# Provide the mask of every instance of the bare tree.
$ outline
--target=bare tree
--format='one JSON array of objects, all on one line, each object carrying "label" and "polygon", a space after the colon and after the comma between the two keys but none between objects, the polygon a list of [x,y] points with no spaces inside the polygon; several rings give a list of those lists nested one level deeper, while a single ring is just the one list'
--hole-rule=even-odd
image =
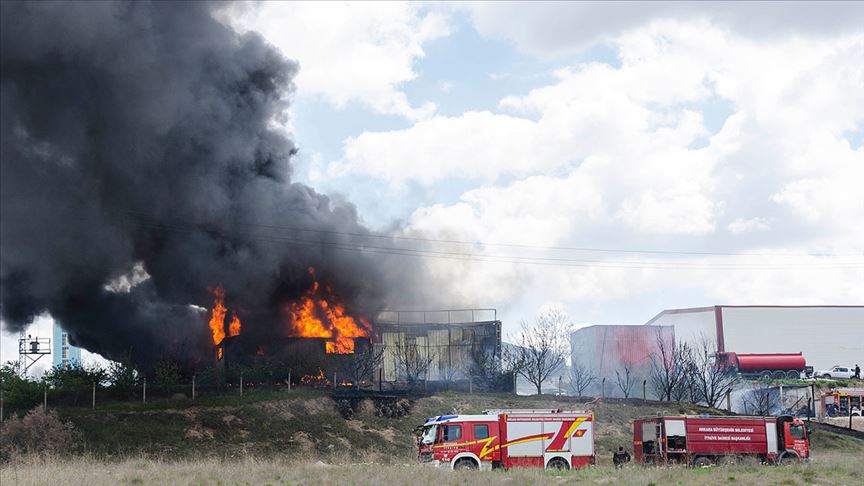
[{"label": "bare tree", "polygon": [[542,385],[553,373],[564,365],[566,356],[569,351],[569,337],[573,327],[569,322],[566,316],[560,309],[552,308],[536,316],[536,323],[532,326],[523,320],[519,333],[515,336],[513,352],[508,358],[510,363],[519,365],[512,368],[536,387],[537,394],[542,394]]},{"label": "bare tree", "polygon": [[687,385],[687,373],[688,363],[691,359],[689,347],[686,343],[665,339],[662,332],[662,328],[658,327],[656,333],[657,352],[651,355],[651,368],[649,379],[653,390],[659,400],[671,401],[675,398],[678,402],[685,396]]},{"label": "bare tree", "polygon": [[580,397],[585,396],[584,393],[587,388],[592,384],[597,381],[597,377],[588,366],[582,364],[572,363],[570,370],[569,382],[569,386],[574,393]]},{"label": "bare tree", "polygon": [[629,397],[636,380],[632,373],[632,366],[628,364],[623,364],[621,370],[615,370],[616,378],[616,383],[623,394],[625,399]]},{"label": "bare tree", "polygon": [[380,366],[383,360],[384,348],[369,345],[362,348],[347,356],[341,362],[340,367],[340,373],[347,377],[352,383],[355,388],[359,389],[364,381],[371,380],[375,372]]},{"label": "bare tree", "polygon": [[500,354],[491,349],[481,346],[477,346],[472,349],[472,359],[468,360],[464,372],[476,385],[491,390],[497,390],[505,388],[507,376],[502,361]]},{"label": "bare tree", "polygon": [[746,391],[742,400],[744,413],[752,415],[767,416],[780,406],[779,394],[774,383],[771,379],[761,379],[752,383],[749,390]]},{"label": "bare tree", "polygon": [[714,409],[726,395],[733,390],[738,381],[738,376],[726,369],[716,365],[716,345],[714,341],[703,336],[696,346],[691,358],[689,367],[694,395],[694,402],[701,402]]},{"label": "bare tree", "polygon": [[412,388],[419,382],[426,379],[429,368],[434,359],[434,355],[431,351],[420,349],[415,342],[404,339],[393,344],[393,354],[396,360],[397,372],[403,375],[407,382],[409,387]]}]

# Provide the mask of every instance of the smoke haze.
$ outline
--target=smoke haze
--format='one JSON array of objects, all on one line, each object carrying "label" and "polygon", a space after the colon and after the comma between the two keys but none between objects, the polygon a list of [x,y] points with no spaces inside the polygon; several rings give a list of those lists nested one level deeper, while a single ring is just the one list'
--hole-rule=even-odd
[{"label": "smoke haze", "polygon": [[[246,332],[270,333],[280,305],[309,287],[309,265],[344,298],[351,311],[374,315],[386,299],[380,262],[337,247],[369,232],[360,225],[354,207],[291,181],[290,159],[296,148],[280,127],[298,67],[253,33],[240,36],[211,17],[211,5],[201,2],[67,3],[2,3],[2,119],[2,210],[0,276],[3,318],[9,332],[17,332],[46,310],[71,334],[72,342],[112,359],[127,359],[146,367],[164,355],[200,359],[212,346],[206,324],[213,297],[209,290],[220,284],[226,289],[226,306],[239,312]],[[341,232],[337,234],[301,231],[297,228]]]}]

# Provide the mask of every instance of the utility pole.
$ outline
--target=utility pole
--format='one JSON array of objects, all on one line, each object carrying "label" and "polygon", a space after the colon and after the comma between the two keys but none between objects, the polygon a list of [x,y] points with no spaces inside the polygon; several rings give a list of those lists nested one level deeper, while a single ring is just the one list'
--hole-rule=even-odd
[{"label": "utility pole", "polygon": [[606,379],[604,376],[601,381],[601,400],[604,399],[605,399],[605,383]]},{"label": "utility pole", "polygon": [[195,389],[196,381],[196,377],[193,373],[192,382],[192,389],[191,394],[193,402],[195,399],[195,395],[196,391]]},{"label": "utility pole", "polygon": [[288,391],[290,394],[291,390],[291,384],[292,374],[292,370],[289,369],[288,374]]},{"label": "utility pole", "polygon": [[47,383],[44,387],[43,396],[43,412],[47,412]]},{"label": "utility pole", "polygon": [[647,401],[647,395],[646,388],[647,390],[646,384],[647,386],[647,380],[643,379],[643,401]]},{"label": "utility pole", "polygon": [[146,393],[147,381],[145,376],[143,379],[142,402],[142,403],[146,404]]},{"label": "utility pole", "polygon": [[240,377],[240,390],[239,390],[241,398],[243,395],[243,373],[241,370]]},{"label": "utility pole", "polygon": [[95,410],[96,400],[96,385],[95,380],[92,385],[92,410]]}]

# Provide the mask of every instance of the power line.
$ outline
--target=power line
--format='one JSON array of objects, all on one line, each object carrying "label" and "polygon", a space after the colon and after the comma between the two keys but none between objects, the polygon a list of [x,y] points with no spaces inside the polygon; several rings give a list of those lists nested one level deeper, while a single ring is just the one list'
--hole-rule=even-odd
[{"label": "power line", "polygon": [[[501,255],[477,253],[451,252],[358,244],[320,240],[307,240],[276,235],[258,234],[243,232],[238,235],[253,240],[281,244],[290,244],[299,246],[325,248],[375,254],[407,256],[467,261],[571,267],[622,268],[639,269],[690,269],[703,270],[726,269],[738,270],[747,269],[755,270],[798,269],[842,269],[864,267],[864,262],[836,262],[824,263],[820,262],[805,264],[755,263],[642,261],[581,260],[575,259],[532,257],[514,255]],[[181,224],[171,224],[148,221],[135,221],[142,226],[173,231],[200,231],[200,227]]]},{"label": "power line", "polygon": [[[811,253],[805,254],[779,253],[731,252],[716,252],[665,250],[644,250],[613,248],[580,247],[570,246],[549,246],[509,243],[427,238],[417,237],[341,231],[302,227],[240,222],[235,222],[239,225],[279,230],[315,233],[366,238],[383,239],[435,243],[516,248],[553,251],[571,251],[612,253],[645,254],[685,255],[694,256],[747,256],[770,257],[798,257],[847,258],[864,257],[864,252],[852,254]],[[144,213],[135,213],[130,213],[150,217]]]}]

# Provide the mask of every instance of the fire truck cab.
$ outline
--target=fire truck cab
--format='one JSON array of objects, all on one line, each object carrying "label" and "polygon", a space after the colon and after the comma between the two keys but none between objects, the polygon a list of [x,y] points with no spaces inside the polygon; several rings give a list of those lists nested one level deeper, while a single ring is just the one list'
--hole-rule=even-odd
[{"label": "fire truck cab", "polygon": [[594,463],[594,449],[593,416],[592,412],[548,410],[489,410],[480,415],[446,415],[430,418],[416,429],[418,448],[418,459],[423,462],[455,469],[482,469],[522,467],[543,467],[553,469],[566,469],[583,467]]}]

